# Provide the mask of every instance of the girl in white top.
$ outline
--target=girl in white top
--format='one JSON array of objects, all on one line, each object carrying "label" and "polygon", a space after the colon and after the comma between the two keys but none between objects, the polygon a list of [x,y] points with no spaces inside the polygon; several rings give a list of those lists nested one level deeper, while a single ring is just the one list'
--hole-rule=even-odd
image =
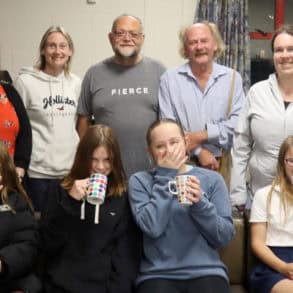
[{"label": "girl in white top", "polygon": [[251,222],[251,245],[253,251],[260,261],[253,270],[251,278],[252,285],[258,293],[270,293],[293,292],[293,197],[293,135],[291,135],[281,145],[278,158],[276,176],[271,185],[265,187],[257,191],[253,200],[250,222]]}]

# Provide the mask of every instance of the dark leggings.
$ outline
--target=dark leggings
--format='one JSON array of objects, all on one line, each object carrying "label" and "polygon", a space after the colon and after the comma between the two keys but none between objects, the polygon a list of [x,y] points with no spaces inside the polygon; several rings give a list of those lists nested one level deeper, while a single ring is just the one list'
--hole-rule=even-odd
[{"label": "dark leggings", "polygon": [[229,284],[224,278],[216,276],[210,276],[204,277],[194,279],[186,280],[181,280],[159,279],[159,278],[147,280],[140,284],[137,290],[137,293],[216,293],[214,292],[221,293],[229,293]]}]

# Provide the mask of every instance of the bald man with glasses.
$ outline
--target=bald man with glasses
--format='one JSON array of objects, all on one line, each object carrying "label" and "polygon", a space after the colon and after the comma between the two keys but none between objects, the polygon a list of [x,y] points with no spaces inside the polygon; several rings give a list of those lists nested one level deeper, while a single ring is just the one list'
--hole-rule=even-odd
[{"label": "bald man with glasses", "polygon": [[79,116],[77,127],[80,136],[83,136],[89,125],[92,117],[94,118],[94,123],[99,123],[107,125],[113,128],[118,138],[121,150],[122,158],[125,170],[128,177],[136,171],[147,169],[149,166],[149,162],[146,151],[145,138],[146,130],[151,123],[158,118],[158,99],[159,79],[166,68],[160,63],[150,58],[143,56],[141,52],[145,37],[141,20],[138,17],[130,15],[121,15],[114,20],[111,31],[108,36],[114,53],[114,55],[91,67],[87,72],[84,78],[77,111]]}]

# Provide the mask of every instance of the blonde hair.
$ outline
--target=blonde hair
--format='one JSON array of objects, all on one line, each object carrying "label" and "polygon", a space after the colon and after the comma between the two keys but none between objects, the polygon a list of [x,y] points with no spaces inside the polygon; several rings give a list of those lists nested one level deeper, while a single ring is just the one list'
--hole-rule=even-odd
[{"label": "blonde hair", "polygon": [[[39,57],[35,67],[40,70],[44,70],[46,65],[46,61],[45,57],[42,53],[42,52],[45,48],[47,44],[47,40],[50,34],[54,33],[55,32],[61,33],[67,41],[68,45],[71,50],[73,56],[74,50],[74,45],[71,36],[65,30],[62,26],[52,26],[47,29],[47,30],[42,37],[39,47]],[[69,74],[72,56],[69,56],[64,68],[64,72],[66,76]]]},{"label": "blonde hair", "polygon": [[[224,52],[226,47],[216,24],[211,22],[203,21],[205,22],[201,22],[201,24],[206,25],[209,29],[213,38],[217,45],[217,49],[214,55],[215,59],[221,56]],[[180,31],[179,34],[179,42],[180,40],[179,47],[179,52],[180,56],[186,59],[188,59],[188,58],[185,53],[186,37],[187,32],[192,28],[194,24],[183,27]]]},{"label": "blonde hair", "polygon": [[[271,188],[268,194],[267,203],[267,214],[270,214],[272,195],[273,191],[275,190],[277,185],[279,188],[279,195],[281,202],[281,206],[284,211],[284,217],[283,222],[286,223],[289,211],[292,207],[293,203],[293,185],[286,175],[285,157],[288,150],[293,147],[293,135],[290,135],[285,139],[281,145],[279,152],[278,158],[276,175],[274,180],[273,180]],[[268,221],[270,220],[268,217]]]}]

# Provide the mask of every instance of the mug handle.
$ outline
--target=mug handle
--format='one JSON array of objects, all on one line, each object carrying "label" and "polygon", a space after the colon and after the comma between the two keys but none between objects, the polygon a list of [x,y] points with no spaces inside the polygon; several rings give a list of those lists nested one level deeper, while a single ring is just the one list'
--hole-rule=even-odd
[{"label": "mug handle", "polygon": [[[172,180],[173,181],[169,181],[168,184],[168,188],[170,193],[174,195],[178,195],[178,189],[177,191],[176,181]],[[176,192],[172,186],[174,187],[175,185]]]}]

